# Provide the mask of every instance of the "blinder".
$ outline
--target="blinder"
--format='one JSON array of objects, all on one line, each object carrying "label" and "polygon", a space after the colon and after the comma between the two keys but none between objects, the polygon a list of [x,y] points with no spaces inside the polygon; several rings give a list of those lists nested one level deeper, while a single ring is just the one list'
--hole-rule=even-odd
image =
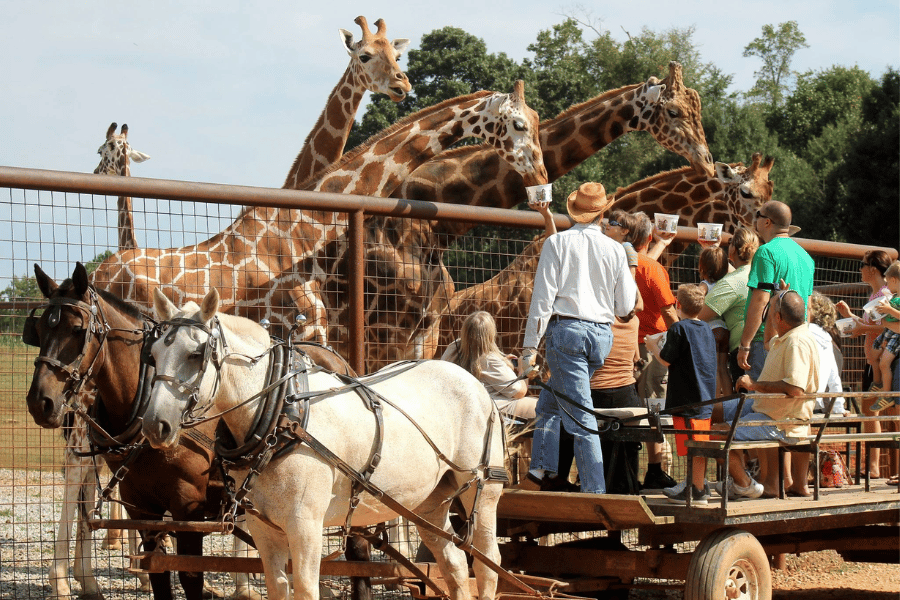
[{"label": "blinder", "polygon": [[26,318],[22,334],[22,342],[27,345],[40,348],[40,339],[37,330],[37,322],[39,317],[35,315],[38,308],[34,308]]}]

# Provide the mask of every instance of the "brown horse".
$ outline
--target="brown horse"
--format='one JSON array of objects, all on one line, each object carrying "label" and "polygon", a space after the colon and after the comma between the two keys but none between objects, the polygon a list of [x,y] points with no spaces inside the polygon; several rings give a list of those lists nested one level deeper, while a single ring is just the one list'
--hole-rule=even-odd
[{"label": "brown horse", "polygon": [[[90,287],[85,268],[78,262],[71,277],[58,285],[35,264],[35,274],[41,292],[48,300],[48,307],[39,318],[29,319],[24,336],[41,347],[27,401],[28,408],[37,425],[54,429],[62,425],[68,399],[85,387],[97,389],[96,403],[91,412],[109,435],[123,446],[133,442],[134,425],[140,416],[136,408],[142,386],[141,355],[148,320],[138,308],[107,292]],[[213,464],[212,440],[215,436],[216,420],[197,427],[198,435],[186,439],[172,452],[162,452],[147,448],[141,449],[120,485],[122,498],[132,518],[158,520],[167,511],[177,520],[197,520],[218,514],[223,492],[219,471]],[[302,344],[301,349],[317,364],[334,372],[355,376],[355,372],[344,359],[329,349],[313,344]],[[180,554],[202,554],[202,534],[179,532],[177,549]],[[178,575],[188,600],[201,597],[203,584],[202,573],[183,573]],[[169,573],[150,574],[154,597],[160,599],[172,597]],[[349,560],[363,560],[369,557],[368,544],[360,538],[349,539],[347,554]],[[235,598],[256,598],[260,595],[249,586],[247,575],[237,573]],[[364,600],[370,596],[369,579],[354,579],[352,583],[354,600]],[[127,454],[107,453],[104,457],[113,473],[127,460]],[[94,434],[100,446],[109,448],[112,441],[101,434]],[[144,541],[146,550],[155,549],[156,541],[150,538]],[[160,487],[159,481],[171,482]]]}]

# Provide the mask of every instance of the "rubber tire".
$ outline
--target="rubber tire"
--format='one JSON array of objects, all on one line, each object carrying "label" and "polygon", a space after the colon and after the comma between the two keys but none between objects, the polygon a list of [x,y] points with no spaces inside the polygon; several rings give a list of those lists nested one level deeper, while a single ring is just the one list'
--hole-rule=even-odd
[{"label": "rubber tire", "polygon": [[[718,600],[736,598],[742,600],[771,600],[772,592],[772,578],[768,558],[762,546],[752,534],[738,529],[728,528],[714,531],[701,541],[692,555],[687,576],[684,596],[684,600]],[[737,584],[736,596],[726,596],[726,589]]]}]

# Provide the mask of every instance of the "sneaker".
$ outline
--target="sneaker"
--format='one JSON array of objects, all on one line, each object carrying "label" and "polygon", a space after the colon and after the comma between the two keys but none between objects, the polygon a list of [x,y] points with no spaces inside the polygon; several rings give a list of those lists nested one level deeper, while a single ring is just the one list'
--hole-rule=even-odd
[{"label": "sneaker", "polygon": [[663,471],[653,472],[654,473],[649,472],[645,475],[645,479],[641,487],[642,490],[655,489],[660,490],[671,487],[676,487],[679,483],[669,475]]},{"label": "sneaker", "polygon": [[895,405],[897,400],[897,397],[878,397],[877,401],[868,408],[872,412],[879,412]]},{"label": "sneaker", "polygon": [[684,480],[675,486],[666,488],[663,489],[663,494],[669,497],[673,497],[678,495],[683,491],[687,484],[687,480]]},{"label": "sneaker", "polygon": [[863,400],[872,400],[878,398],[878,393],[882,391],[882,386],[878,385],[879,384],[872,383],[867,391],[870,392],[860,398]]},{"label": "sneaker", "polygon": [[749,486],[744,487],[740,486],[734,482],[733,478],[729,476],[725,482],[720,481],[715,484],[715,490],[720,496],[724,495],[724,489],[727,482],[728,498],[734,500],[743,498],[752,499],[761,497],[764,491],[764,486],[751,477]]},{"label": "sneaker", "polygon": [[746,463],[746,469],[751,478],[756,479],[759,475],[760,471],[760,467],[759,460],[755,458],[749,458]]},{"label": "sneaker", "polygon": [[683,489],[678,493],[673,495],[666,494],[668,501],[675,504],[685,505],[687,502],[687,497],[688,491],[690,489],[692,505],[707,505],[710,497],[710,489],[707,483],[705,484],[703,490],[699,490],[692,485],[685,485]]}]

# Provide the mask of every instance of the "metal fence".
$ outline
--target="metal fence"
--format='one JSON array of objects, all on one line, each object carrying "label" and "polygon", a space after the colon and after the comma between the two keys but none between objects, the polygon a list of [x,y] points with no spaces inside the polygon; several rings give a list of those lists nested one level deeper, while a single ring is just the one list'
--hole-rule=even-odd
[{"label": "metal fence", "polygon": [[[0,290],[0,424],[0,598],[44,598],[51,592],[48,581],[64,488],[62,471],[65,443],[59,431],[37,428],[23,403],[31,378],[36,350],[22,344],[19,338],[28,309],[41,303],[33,280],[33,263],[59,282],[71,274],[76,260],[85,263],[98,284],[149,307],[148,294],[156,283],[178,302],[201,298],[213,284],[220,290],[226,310],[256,319],[269,318],[276,333],[286,329],[299,311],[310,319],[305,331],[309,337],[319,336],[347,356],[358,371],[368,371],[399,358],[438,357],[466,314],[478,306],[496,315],[504,351],[518,352],[536,256],[532,241],[543,228],[541,217],[530,211],[510,211],[280,190],[82,175],[0,167]],[[859,282],[859,262],[865,247],[799,240],[816,259],[816,286],[859,309],[868,293]],[[103,550],[101,534],[93,534],[94,571],[107,598],[150,597],[127,571],[127,550]],[[132,197],[137,249],[118,252],[118,196]],[[860,339],[844,340],[844,383],[858,390],[864,363]],[[670,264],[671,283],[699,282],[695,245]],[[208,536],[205,552],[225,552],[223,536]],[[207,574],[207,582],[228,590],[228,576]],[[695,241],[697,230],[681,228],[679,240]],[[334,581],[329,586],[346,597],[346,582]],[[61,536],[73,556],[73,531]],[[557,227],[566,227],[569,221],[560,215]],[[173,253],[148,249],[186,248]],[[400,593],[379,589],[383,597]],[[489,232],[483,226],[504,226]]]}]

